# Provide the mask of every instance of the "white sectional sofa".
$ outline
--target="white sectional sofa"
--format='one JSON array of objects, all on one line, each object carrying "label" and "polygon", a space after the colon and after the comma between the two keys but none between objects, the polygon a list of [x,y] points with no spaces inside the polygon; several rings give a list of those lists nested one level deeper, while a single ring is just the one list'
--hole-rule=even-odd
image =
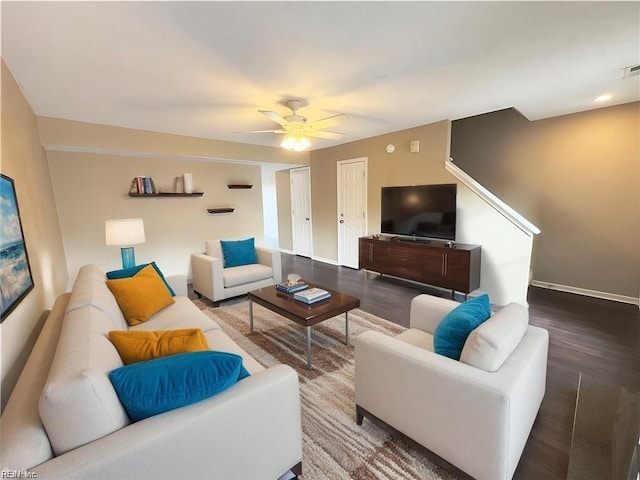
[{"label": "white sectional sofa", "polygon": [[[265,369],[236,344],[186,297],[186,280],[179,286],[173,285],[176,291],[175,302],[142,324],[129,327],[106,283],[105,275],[95,266],[88,265],[81,268],[71,292],[61,295],[50,313],[3,413],[1,421],[1,466],[4,470],[38,475],[40,479],[255,479],[276,479],[290,470],[301,473],[302,438],[298,376],[290,366],[280,365]],[[201,328],[211,349],[234,353],[242,357],[243,365],[251,375],[211,398],[131,423],[108,377],[108,372],[123,365],[119,355],[106,334],[112,330],[170,330],[184,328]]]}]

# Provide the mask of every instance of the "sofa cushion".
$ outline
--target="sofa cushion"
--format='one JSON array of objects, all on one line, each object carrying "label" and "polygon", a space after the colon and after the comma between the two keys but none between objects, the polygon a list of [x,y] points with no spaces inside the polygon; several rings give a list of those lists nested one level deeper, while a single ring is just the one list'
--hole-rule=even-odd
[{"label": "sofa cushion", "polygon": [[117,349],[125,365],[176,354],[197,351],[210,350],[201,329],[179,329],[177,330],[155,331],[109,331],[109,338]]},{"label": "sofa cushion", "polygon": [[255,243],[254,238],[249,238],[244,240],[221,240],[220,242],[225,268],[235,267],[245,265],[256,264],[258,260],[255,250]]},{"label": "sofa cushion", "polygon": [[84,265],[80,269],[74,283],[66,310],[68,312],[91,305],[106,314],[109,319],[113,322],[113,329],[127,329],[127,324],[123,314],[113,295],[106,285],[106,278],[103,272],[98,269],[95,265]]},{"label": "sofa cushion", "polygon": [[[233,353],[241,356],[243,360],[243,365],[249,373],[254,374],[266,369],[260,363],[252,357],[224,332],[221,329],[205,332],[205,337],[211,350]],[[244,346],[244,342],[252,343],[247,337],[238,337],[238,342]]]},{"label": "sofa cushion", "polygon": [[150,264],[158,274],[165,284],[172,296],[175,296],[176,294],[172,287],[167,281],[164,275],[155,262],[145,264],[137,265],[133,267],[112,271],[106,273],[106,278],[111,279],[128,278],[132,277],[145,267]]},{"label": "sofa cushion", "polygon": [[184,353],[137,363],[118,368],[109,373],[109,377],[131,419],[136,421],[205,399],[223,391],[250,374],[242,367],[242,358],[236,354],[208,351]]},{"label": "sofa cushion", "polygon": [[480,324],[488,319],[491,314],[489,299],[488,295],[485,294],[478,297],[473,298],[457,306],[443,318],[436,328],[434,334],[434,352],[459,361],[462,350],[469,334]]},{"label": "sofa cushion", "polygon": [[528,311],[523,305],[512,303],[503,308],[471,332],[464,346],[460,359],[463,362],[489,372],[497,371],[520,343],[528,327]]},{"label": "sofa cushion", "polygon": [[404,331],[397,335],[395,338],[404,342],[421,348],[433,352],[434,350],[433,344],[434,340],[432,335],[419,329],[411,328]]},{"label": "sofa cushion", "polygon": [[107,280],[107,285],[115,297],[129,325],[136,325],[142,323],[167,306],[175,303],[173,298],[160,277],[151,265],[147,265],[132,277],[112,280]]},{"label": "sofa cushion", "polygon": [[87,306],[72,311],[65,314],[55,355],[46,381],[40,397],[39,408],[40,417],[49,437],[54,453],[58,455],[107,435],[127,425],[130,421],[108,378],[108,372],[123,365],[121,359],[116,349],[107,337],[107,332],[113,328],[110,319],[101,311],[91,306]]},{"label": "sofa cushion", "polygon": [[204,332],[219,329],[219,325],[202,311],[190,300],[187,297],[177,296],[172,298],[174,299],[174,303],[166,307],[143,323],[129,327],[129,330],[140,331],[174,330],[184,328],[199,328]]},{"label": "sofa cushion", "polygon": [[250,283],[273,278],[273,269],[268,266],[260,264],[253,264],[251,265],[246,265],[224,269],[223,274],[224,287],[229,288],[241,285],[245,285]]}]

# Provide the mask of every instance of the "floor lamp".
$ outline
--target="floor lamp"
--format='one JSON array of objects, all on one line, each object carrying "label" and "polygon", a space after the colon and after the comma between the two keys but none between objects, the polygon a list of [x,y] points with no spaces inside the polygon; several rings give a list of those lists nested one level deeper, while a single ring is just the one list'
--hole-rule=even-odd
[{"label": "floor lamp", "polygon": [[106,244],[112,246],[121,246],[121,255],[123,268],[129,268],[135,266],[135,257],[133,245],[144,243],[146,239],[144,229],[143,219],[139,218],[131,219],[114,219],[105,221],[105,228]]}]

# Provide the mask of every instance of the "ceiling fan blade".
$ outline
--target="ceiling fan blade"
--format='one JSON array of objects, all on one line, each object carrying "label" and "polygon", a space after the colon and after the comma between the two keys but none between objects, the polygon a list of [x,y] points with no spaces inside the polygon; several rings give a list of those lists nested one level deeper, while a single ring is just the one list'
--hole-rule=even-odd
[{"label": "ceiling fan blade", "polygon": [[290,123],[280,115],[277,113],[272,111],[258,110],[259,112],[280,125],[284,127],[288,125]]},{"label": "ceiling fan blade", "polygon": [[328,139],[340,139],[345,134],[336,132],[331,132],[316,130],[306,130],[304,133],[305,136],[321,138]]},{"label": "ceiling fan blade", "polygon": [[330,117],[326,117],[326,118],[311,122],[308,125],[313,128],[322,129],[337,125],[346,121],[350,120],[346,114],[339,114]]},{"label": "ceiling fan blade", "polygon": [[276,134],[287,133],[287,131],[285,130],[279,129],[281,130],[267,130],[247,131],[233,131],[233,133],[272,133]]}]

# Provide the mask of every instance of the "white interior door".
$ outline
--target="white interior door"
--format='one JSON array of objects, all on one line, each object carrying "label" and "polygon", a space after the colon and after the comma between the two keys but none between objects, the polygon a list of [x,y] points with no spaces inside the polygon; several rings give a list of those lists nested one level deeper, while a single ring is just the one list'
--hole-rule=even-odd
[{"label": "white interior door", "polygon": [[310,169],[307,167],[290,170],[291,186],[291,194],[292,216],[293,250],[295,254],[308,257],[312,257],[312,228],[310,180]]},{"label": "white interior door", "polygon": [[367,181],[366,157],[338,162],[337,167],[338,176],[337,180],[338,228],[338,264],[357,269],[359,265],[358,252],[358,239],[366,234],[367,207],[366,203]]}]

